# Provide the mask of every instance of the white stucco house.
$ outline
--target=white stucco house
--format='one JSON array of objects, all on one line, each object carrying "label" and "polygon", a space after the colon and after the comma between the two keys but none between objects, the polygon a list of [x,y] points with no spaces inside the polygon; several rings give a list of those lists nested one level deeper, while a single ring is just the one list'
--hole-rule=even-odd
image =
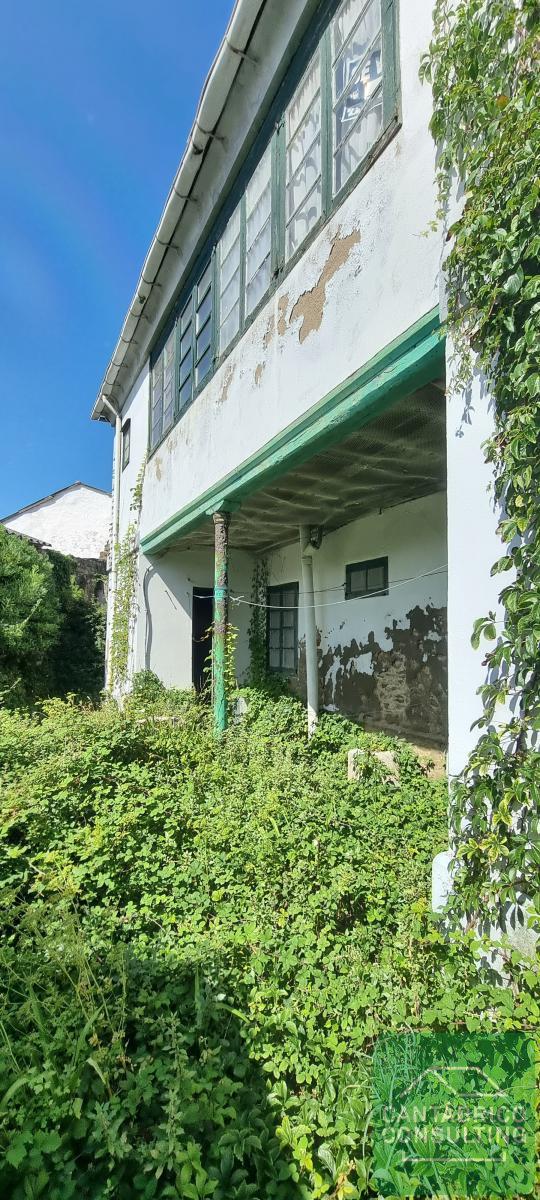
[{"label": "white stucco house", "polygon": [[61,553],[79,559],[105,559],[110,538],[111,514],[111,493],[77,481],[27,505],[2,519],[2,523],[7,529],[30,538]]},{"label": "white stucco house", "polygon": [[[481,446],[489,430],[488,400],[479,389],[466,399],[452,390],[441,320],[441,262],[445,235],[435,222],[435,150],[428,130],[431,96],[417,74],[432,28],[429,0],[354,0],[239,0],[205,84],[191,133],[93,410],[93,418],[115,424],[114,542],[118,544],[133,519],[132,492],[146,459],[138,528],[138,589],[132,633],[130,672],[149,667],[168,685],[199,686],[204,632],[215,608],[214,646],[226,617],[237,627],[237,672],[241,679],[249,669],[248,631],[253,601],[266,605],[268,670],[284,674],[307,700],[310,723],[321,706],[347,713],[366,725],[449,748],[449,772],[460,771],[470,744],[470,727],[480,710],[481,657],[469,645],[473,619],[497,604],[490,566],[497,554],[495,528]],[[256,563],[264,562],[268,586],[264,597],[251,595]]]}]

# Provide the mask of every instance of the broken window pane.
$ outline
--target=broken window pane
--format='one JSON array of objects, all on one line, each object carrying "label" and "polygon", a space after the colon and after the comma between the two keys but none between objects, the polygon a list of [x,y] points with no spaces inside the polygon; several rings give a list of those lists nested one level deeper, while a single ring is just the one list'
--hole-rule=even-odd
[{"label": "broken window pane", "polygon": [[299,85],[286,113],[286,254],[287,260],[301,244],[322,214],[321,160],[321,124],[320,55],[318,51]]},{"label": "broken window pane", "polygon": [[334,195],[341,188],[364,158],[382,131],[382,56],[380,0],[373,0],[366,6],[359,0],[345,0],[332,22],[333,148],[334,163],[333,182]]},{"label": "broken window pane", "polygon": [[264,295],[270,285],[271,263],[271,151],[268,147],[246,190],[245,308],[246,315],[252,312]]}]

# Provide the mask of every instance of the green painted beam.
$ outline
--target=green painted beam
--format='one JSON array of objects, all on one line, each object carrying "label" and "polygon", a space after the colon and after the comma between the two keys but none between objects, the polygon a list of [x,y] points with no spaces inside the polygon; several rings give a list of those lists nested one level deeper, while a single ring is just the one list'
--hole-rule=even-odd
[{"label": "green painted beam", "polygon": [[429,382],[444,370],[444,338],[441,332],[438,309],[434,309],[375,356],[362,368],[230,473],[141,540],[141,550],[147,555],[163,550],[179,536],[190,532],[213,512],[234,510],[242,500],[320,451],[339,442],[349,433],[373,420],[409,393]]}]

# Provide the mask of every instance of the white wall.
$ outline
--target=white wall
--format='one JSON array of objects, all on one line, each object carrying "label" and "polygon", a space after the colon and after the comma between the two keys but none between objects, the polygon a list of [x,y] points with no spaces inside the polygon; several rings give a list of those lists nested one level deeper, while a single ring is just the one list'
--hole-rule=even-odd
[{"label": "white wall", "polygon": [[[165,554],[149,560],[141,556],[139,567],[139,585],[135,658],[135,670],[150,669],[168,686],[190,688],[192,683],[192,601],[194,589],[213,587],[214,562],[212,549],[202,549],[179,551],[172,549]],[[249,612],[248,606],[230,605],[230,624],[238,630],[236,663],[238,679],[243,681],[249,665],[248,638]],[[251,557],[243,552],[232,550],[230,557],[229,580],[231,591],[250,594],[253,565]]]},{"label": "white wall", "polygon": [[511,577],[491,576],[491,567],[504,551],[496,531],[500,515],[494,501],[492,468],[485,461],[482,446],[494,429],[491,401],[482,377],[477,374],[467,395],[453,388],[451,377],[451,346],[447,350],[449,387],[447,393],[448,552],[449,577],[448,598],[449,680],[449,776],[457,776],[465,765],[468,755],[478,740],[479,732],[471,728],[482,712],[482,702],[476,691],[486,680],[486,669],[482,665],[487,643],[473,651],[471,637],[475,620],[493,610],[502,624],[503,614],[497,595]]},{"label": "white wall", "polygon": [[[325,707],[347,712],[368,724],[443,743],[446,729],[446,641],[445,618],[447,587],[446,562],[446,497],[440,493],[362,518],[326,536],[320,549],[313,554],[317,628],[319,632],[319,675],[321,700]],[[388,555],[389,596],[344,600],[345,567],[350,563]],[[298,545],[291,545],[275,553],[269,561],[270,583],[298,582],[302,590]],[[303,639],[302,598],[300,594],[299,639]]]},{"label": "white wall", "polygon": [[111,516],[111,496],[81,484],[75,484],[60,493],[45,499],[3,522],[7,528],[41,541],[61,553],[80,558],[99,558],[104,555],[110,534]]},{"label": "white wall", "polygon": [[[340,207],[207,386],[181,418],[148,463],[140,536],[145,536],[238,465],[360,367],[438,302],[439,239],[426,231],[434,213],[434,152],[428,129],[431,93],[418,80],[419,60],[430,36],[430,8],[419,0],[405,0],[401,7],[400,42],[403,126],[360,183]],[[257,109],[251,106],[255,96],[261,97],[285,51],[284,22],[298,18],[298,2],[285,19],[285,8],[275,15],[275,29],[268,29],[260,72],[249,71],[227,114],[228,154],[232,159]],[[198,200],[182,227],[182,251],[164,271],[161,305],[145,329],[150,338],[169,296],[178,284],[189,250],[219,194],[219,151],[217,147],[197,188]],[[130,397],[130,413],[149,402],[146,388]]]}]

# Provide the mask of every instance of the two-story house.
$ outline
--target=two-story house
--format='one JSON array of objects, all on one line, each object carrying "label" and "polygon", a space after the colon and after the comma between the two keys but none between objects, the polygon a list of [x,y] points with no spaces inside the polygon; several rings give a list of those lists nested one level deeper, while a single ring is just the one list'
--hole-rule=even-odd
[{"label": "two-story house", "polygon": [[[431,96],[417,74],[431,31],[430,0],[239,0],[205,84],[191,133],[92,414],[115,425],[114,526],[118,543],[133,520],[132,493],[146,456],[138,530],[138,591],[133,624],[130,670],[151,669],[168,685],[199,687],[214,608],[215,705],[217,724],[224,722],[222,672],[224,622],[235,625],[238,679],[249,671],[249,628],[254,603],[265,613],[267,665],[307,698],[310,726],[320,707],[347,713],[367,726],[444,746],[450,740],[450,771],[461,769],[479,707],[480,659],[469,646],[473,619],[495,603],[489,568],[497,552],[481,446],[489,427],[488,405],[480,390],[468,399],[448,389],[447,352],[440,330],[442,231],[436,227],[435,150],[429,130]],[[266,587],[252,592],[256,565]]]}]

